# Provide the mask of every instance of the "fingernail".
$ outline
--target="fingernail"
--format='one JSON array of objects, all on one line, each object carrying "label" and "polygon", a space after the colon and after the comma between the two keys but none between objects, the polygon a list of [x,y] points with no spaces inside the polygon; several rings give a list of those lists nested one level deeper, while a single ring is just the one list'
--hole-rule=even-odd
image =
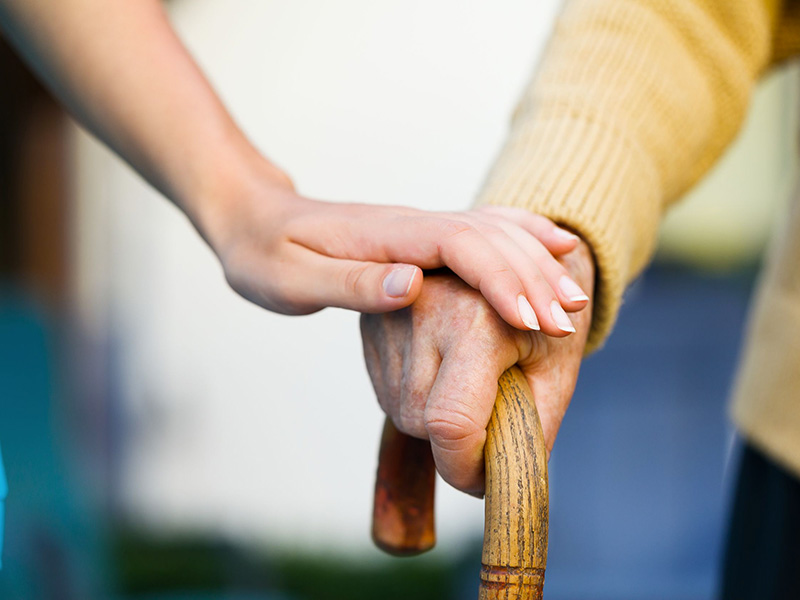
[{"label": "fingernail", "polygon": [[540,328],[537,317],[530,304],[523,294],[518,295],[518,309],[521,319],[525,325],[527,327],[532,330],[539,330]]},{"label": "fingernail", "polygon": [[589,300],[588,296],[570,277],[563,275],[559,281],[559,288],[570,301],[576,302]]},{"label": "fingernail", "polygon": [[559,227],[555,227],[555,234],[562,238],[572,241],[576,241],[579,240],[579,237],[567,230],[563,229]]},{"label": "fingernail", "polygon": [[551,314],[556,324],[559,329],[566,332],[575,333],[576,329],[567,315],[557,300],[553,300],[551,303]]},{"label": "fingernail", "polygon": [[417,269],[413,266],[403,266],[393,270],[383,279],[383,289],[388,296],[395,298],[401,298],[407,296],[410,290]]}]

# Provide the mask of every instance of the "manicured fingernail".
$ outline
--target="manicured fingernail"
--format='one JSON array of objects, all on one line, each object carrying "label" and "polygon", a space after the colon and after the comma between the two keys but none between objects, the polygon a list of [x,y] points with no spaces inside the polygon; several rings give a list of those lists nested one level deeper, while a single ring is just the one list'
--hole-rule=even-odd
[{"label": "manicured fingernail", "polygon": [[572,241],[580,240],[578,236],[568,231],[559,227],[555,227],[555,234],[562,238]]},{"label": "manicured fingernail", "polygon": [[411,288],[417,269],[413,266],[403,266],[393,270],[383,279],[383,289],[388,296],[395,298],[401,298],[407,296]]},{"label": "manicured fingernail", "polygon": [[559,329],[566,332],[575,333],[576,329],[567,315],[557,300],[553,300],[551,303],[551,314],[556,324]]},{"label": "manicured fingernail", "polygon": [[584,301],[588,301],[589,299],[588,295],[569,277],[567,275],[563,275],[559,281],[559,288],[569,300],[575,302]]},{"label": "manicured fingernail", "polygon": [[523,294],[518,295],[518,309],[521,319],[525,325],[527,327],[532,330],[539,330],[540,328],[538,320],[530,304]]}]

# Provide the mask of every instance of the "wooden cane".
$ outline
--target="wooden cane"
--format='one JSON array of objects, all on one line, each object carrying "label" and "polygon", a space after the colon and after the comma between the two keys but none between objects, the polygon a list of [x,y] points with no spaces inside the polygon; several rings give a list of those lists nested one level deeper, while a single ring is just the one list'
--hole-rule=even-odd
[{"label": "wooden cane", "polygon": [[[495,407],[487,430],[485,450],[486,485],[485,522],[479,600],[540,600],[542,596],[547,554],[548,524],[548,485],[546,449],[539,419],[528,384],[518,367],[512,367],[500,377]],[[373,538],[379,547],[393,554],[406,555],[416,554],[432,548],[435,542],[433,499],[435,470],[429,443],[399,433],[387,418],[381,445],[373,517]]]}]

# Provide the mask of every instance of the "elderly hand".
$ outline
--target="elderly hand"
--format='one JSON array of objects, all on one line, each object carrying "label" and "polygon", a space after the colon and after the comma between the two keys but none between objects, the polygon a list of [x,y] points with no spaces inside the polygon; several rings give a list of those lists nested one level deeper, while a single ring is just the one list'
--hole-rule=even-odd
[{"label": "elderly hand", "polygon": [[[520,331],[506,324],[479,294],[450,274],[428,276],[418,299],[410,308],[383,315],[363,315],[361,323],[366,363],[381,406],[400,431],[413,436],[430,440],[438,471],[445,480],[458,489],[476,495],[484,493],[483,450],[487,427],[496,395],[498,378],[510,365],[519,364],[529,383],[538,409],[548,450],[552,449],[560,425],[573,393],[591,321],[591,307],[573,315],[577,333],[561,340],[537,333]],[[593,293],[594,263],[587,245],[581,241],[576,249],[562,257],[561,262],[587,293]]]}]

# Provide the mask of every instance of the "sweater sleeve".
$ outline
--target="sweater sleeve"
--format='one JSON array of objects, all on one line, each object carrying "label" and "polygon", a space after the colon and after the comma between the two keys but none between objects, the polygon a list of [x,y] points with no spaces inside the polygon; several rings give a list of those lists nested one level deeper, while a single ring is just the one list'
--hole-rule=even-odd
[{"label": "sweater sleeve", "polygon": [[477,203],[522,206],[578,231],[593,249],[597,267],[596,297],[589,349],[599,346],[613,326],[625,286],[645,267],[654,250],[660,218],[665,207],[698,180],[720,156],[742,124],[754,82],[770,61],[779,0],[570,0],[564,8],[537,73],[525,91],[513,117],[510,134],[488,177]]}]

